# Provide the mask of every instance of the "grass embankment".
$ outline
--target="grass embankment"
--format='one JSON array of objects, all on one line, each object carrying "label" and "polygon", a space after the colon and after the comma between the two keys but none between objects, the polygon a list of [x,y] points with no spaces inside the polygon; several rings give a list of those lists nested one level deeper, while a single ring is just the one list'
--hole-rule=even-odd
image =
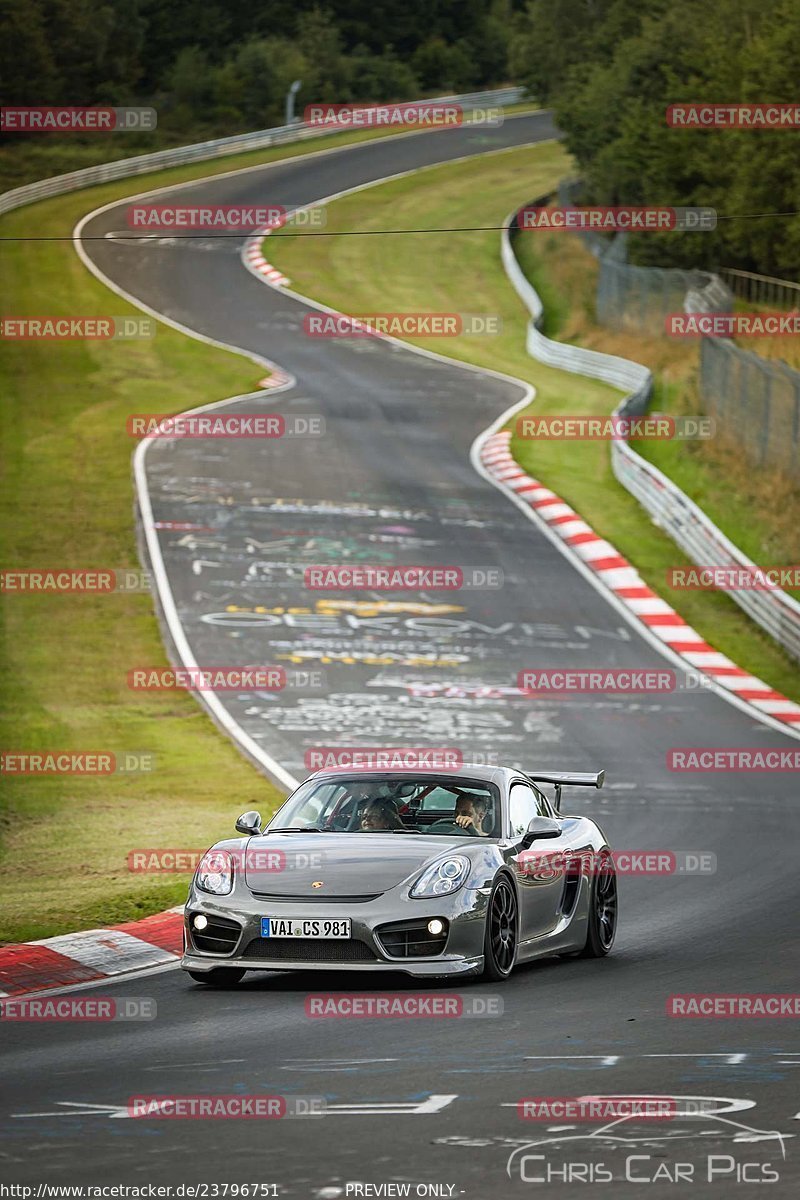
[{"label": "grass embankment", "polygon": [[[485,232],[412,234],[382,238],[374,236],[282,239],[280,232],[270,237],[269,258],[292,278],[294,288],[343,311],[460,311],[492,313],[502,317],[503,333],[494,337],[424,338],[408,340],[461,360],[508,372],[533,383],[538,390],[532,413],[608,414],[621,398],[615,389],[537,364],[525,351],[526,311],[507,281],[499,260],[499,234],[491,229]],[[796,666],[723,594],[672,591],[665,582],[668,568],[690,564],[611,474],[607,444],[594,442],[528,442],[515,438],[513,450],[524,467],[568,500],[605,537],[636,564],[646,581],[720,650],[794,699],[800,700]],[[570,170],[567,156],[559,145],[547,144],[431,169],[332,202],[326,232],[430,227],[499,226],[511,209],[554,186]],[[557,283],[544,285],[537,277],[545,303],[555,311],[556,324],[581,308],[583,291],[562,297]],[[594,344],[637,358],[632,338],[623,346],[599,330]],[[570,238],[554,234],[557,259],[570,252]]]},{"label": "grass embankment", "polygon": [[[754,561],[766,565],[800,562],[800,490],[775,473],[746,469],[741,444],[725,438],[719,430],[717,436],[707,440],[634,442],[637,451],[663,471],[706,512],[722,531]],[[657,384],[652,408],[675,415],[695,415],[701,410],[697,394],[698,352],[697,343],[611,330],[598,326],[593,317],[598,263],[577,238],[559,233],[519,239],[517,244],[521,265],[542,296],[547,317],[546,333],[551,337],[602,350],[641,362],[652,370]],[[790,593],[800,597],[800,588]]]},{"label": "grass embankment", "polygon": [[[126,860],[130,849],[152,847],[201,848],[232,832],[232,819],[255,803],[267,814],[281,798],[216,729],[191,697],[177,693],[130,693],[125,682],[129,667],[167,663],[149,595],[4,595],[4,627],[0,706],[3,729],[0,747],[21,751],[45,749],[144,751],[156,756],[153,774],[91,778],[0,777],[4,790],[0,887],[0,941],[23,940],[141,917],[184,900],[187,876],[130,874]],[[3,570],[137,566],[131,476],[132,443],[125,433],[125,418],[131,412],[174,412],[255,388],[264,372],[247,359],[214,349],[159,325],[154,340],[130,342],[4,342],[1,364],[2,478],[0,489]],[[331,136],[146,175],[49,200],[6,215],[0,222],[4,315],[122,315],[139,313],[102,286],[82,265],[71,244],[73,226],[88,210],[141,191],[388,135],[392,129]],[[82,164],[37,157],[37,176]]]},{"label": "grass embankment", "polygon": [[[175,693],[131,693],[125,683],[130,666],[166,663],[150,595],[5,595],[4,665],[0,685],[4,747],[11,749],[139,750],[156,756],[152,774],[91,778],[4,777],[0,940],[20,940],[143,916],[183,900],[187,876],[131,875],[125,862],[132,847],[203,847],[232,831],[232,819],[256,797],[267,812],[281,798],[214,727],[190,695]],[[124,430],[128,413],[177,411],[255,388],[264,371],[245,358],[213,349],[159,324],[154,339],[128,342],[4,342],[2,368],[3,471],[1,493],[4,569],[136,567],[131,474],[132,442]],[[296,147],[161,173],[61,197],[8,214],[0,223],[3,238],[48,237],[58,241],[4,241],[0,247],[4,313],[18,315],[125,315],[139,312],[105,289],[81,264],[70,241],[75,222],[89,209],[139,190],[289,155]]]}]

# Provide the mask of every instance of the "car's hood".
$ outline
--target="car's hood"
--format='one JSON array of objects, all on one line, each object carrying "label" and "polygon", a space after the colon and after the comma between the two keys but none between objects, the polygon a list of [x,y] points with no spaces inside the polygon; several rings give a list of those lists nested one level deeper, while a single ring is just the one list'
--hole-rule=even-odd
[{"label": "car's hood", "polygon": [[327,898],[379,895],[422,870],[425,865],[450,849],[466,851],[477,838],[371,833],[335,833],[313,834],[275,832],[264,836],[250,838],[245,857],[245,880],[251,891],[276,897],[302,897],[323,901]]}]

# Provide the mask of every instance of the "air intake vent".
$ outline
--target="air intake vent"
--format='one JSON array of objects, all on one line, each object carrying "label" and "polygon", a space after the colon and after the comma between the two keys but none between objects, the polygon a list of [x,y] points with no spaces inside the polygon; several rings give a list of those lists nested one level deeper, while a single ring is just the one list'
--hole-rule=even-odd
[{"label": "air intake vent", "polygon": [[570,914],[574,908],[577,899],[581,878],[581,859],[577,856],[567,863],[564,880],[564,889],[561,904],[561,911],[566,916]]},{"label": "air intake vent", "polygon": [[345,963],[374,962],[379,961],[370,947],[365,943],[356,939],[277,939],[256,937],[245,948],[242,957],[246,959],[257,959],[269,961],[328,963]]},{"label": "air intake vent", "polygon": [[302,896],[298,894],[266,893],[256,891],[251,888],[251,892],[257,899],[269,902],[292,903],[296,906],[299,902],[305,905],[317,903],[324,904],[343,904],[366,903],[379,898],[382,893],[350,895],[340,895],[334,896],[311,893]]},{"label": "air intake vent", "polygon": [[242,928],[237,922],[217,916],[209,916],[207,926],[201,931],[196,930],[190,923],[190,938],[196,949],[206,953],[229,954],[234,948],[242,932]]},{"label": "air intake vent", "polygon": [[387,955],[398,958],[429,957],[440,954],[444,951],[448,935],[448,927],[445,921],[443,933],[433,935],[427,928],[428,918],[383,925],[376,929],[375,933]]}]

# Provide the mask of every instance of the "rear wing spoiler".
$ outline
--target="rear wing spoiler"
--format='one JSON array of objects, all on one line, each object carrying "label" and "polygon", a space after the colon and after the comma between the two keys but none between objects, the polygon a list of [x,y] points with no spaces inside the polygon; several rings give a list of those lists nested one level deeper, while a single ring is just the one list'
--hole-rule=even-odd
[{"label": "rear wing spoiler", "polygon": [[562,786],[585,786],[599,789],[603,787],[605,775],[605,771],[601,770],[597,772],[540,772],[529,774],[528,778],[535,783],[545,783],[555,785],[555,805],[556,811],[560,811]]}]

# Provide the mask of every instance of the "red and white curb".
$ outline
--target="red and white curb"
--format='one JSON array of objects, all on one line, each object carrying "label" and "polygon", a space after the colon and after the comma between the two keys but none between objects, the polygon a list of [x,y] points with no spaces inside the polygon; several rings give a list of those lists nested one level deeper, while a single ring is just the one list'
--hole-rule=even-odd
[{"label": "red and white curb", "polygon": [[182,951],[183,907],[109,928],[92,929],[31,942],[0,947],[0,997],[12,997],[32,992],[87,983],[135,971],[176,962]]},{"label": "red and white curb", "polygon": [[271,374],[258,382],[258,387],[264,390],[272,390],[281,389],[293,384],[294,380],[293,376],[277,367]]},{"label": "red and white curb", "polygon": [[527,474],[514,459],[510,451],[511,431],[501,430],[487,438],[480,449],[480,459],[486,470],[505,489],[527,503],[568,548],[625,607],[674,653],[678,655],[693,669],[701,672],[760,712],[800,730],[800,706],[741,668],[706,642],[673,608],[646,585],[637,571],[609,542],[599,537],[574,509],[555,493]]},{"label": "red and white curb", "polygon": [[288,285],[291,281],[263,257],[263,240],[272,230],[266,230],[247,239],[242,252],[242,260],[247,268],[252,274],[266,279],[275,286],[279,287]]}]

